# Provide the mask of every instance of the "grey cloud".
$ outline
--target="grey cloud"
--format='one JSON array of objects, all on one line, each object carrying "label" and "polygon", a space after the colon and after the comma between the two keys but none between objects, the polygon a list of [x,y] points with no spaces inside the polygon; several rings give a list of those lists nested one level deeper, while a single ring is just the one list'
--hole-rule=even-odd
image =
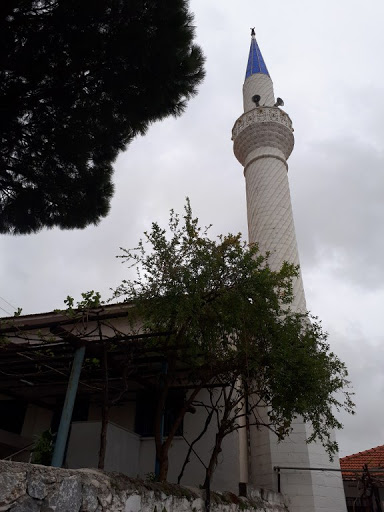
[{"label": "grey cloud", "polygon": [[339,279],[344,279],[363,287],[384,287],[384,268],[383,264],[384,250],[384,204],[383,200],[384,182],[384,154],[366,143],[353,139],[337,139],[311,144],[305,152],[301,152],[295,163],[300,175],[300,182],[295,182],[294,210],[303,267],[317,266],[321,260],[332,262],[333,272]]},{"label": "grey cloud", "polygon": [[348,336],[334,332],[333,339],[333,345],[340,357],[344,359],[349,369],[349,376],[355,392],[354,400],[356,404],[356,413],[353,417],[342,412],[339,417],[345,428],[337,436],[341,449],[340,456],[349,455],[378,445],[383,444],[384,430],[381,419],[382,401],[384,390],[384,375],[382,371],[382,362],[384,358],[384,338],[374,340],[365,337],[363,333],[355,331]]}]

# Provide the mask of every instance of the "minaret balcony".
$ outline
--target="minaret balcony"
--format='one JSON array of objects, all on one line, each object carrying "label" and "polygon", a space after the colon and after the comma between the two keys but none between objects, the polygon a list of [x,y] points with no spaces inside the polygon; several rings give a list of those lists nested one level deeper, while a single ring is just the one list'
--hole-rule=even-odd
[{"label": "minaret balcony", "polygon": [[287,160],[292,151],[294,144],[294,140],[292,122],[289,116],[284,111],[277,107],[264,107],[257,107],[245,113],[236,121],[232,130],[232,139],[234,142],[234,152],[236,157],[242,165],[244,165],[248,154],[256,149],[266,147],[275,148],[281,151]]}]

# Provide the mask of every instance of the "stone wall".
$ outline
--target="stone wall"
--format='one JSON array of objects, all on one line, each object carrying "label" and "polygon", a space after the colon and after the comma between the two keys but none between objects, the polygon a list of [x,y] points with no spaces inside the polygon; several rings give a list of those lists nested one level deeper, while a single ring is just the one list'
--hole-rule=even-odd
[{"label": "stone wall", "polygon": [[[170,484],[149,483],[132,479],[120,474],[107,474],[93,469],[68,470],[16,462],[0,461],[0,511],[21,512],[204,512],[204,491]],[[288,512],[281,495],[264,490],[251,490],[248,498],[240,498],[230,493],[211,493],[211,512]]]}]

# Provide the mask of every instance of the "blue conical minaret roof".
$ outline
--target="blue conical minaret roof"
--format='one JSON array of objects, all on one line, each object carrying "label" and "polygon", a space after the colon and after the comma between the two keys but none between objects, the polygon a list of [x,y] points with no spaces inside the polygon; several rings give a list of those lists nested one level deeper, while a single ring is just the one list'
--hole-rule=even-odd
[{"label": "blue conical minaret roof", "polygon": [[254,31],[252,28],[252,36],[250,49],[245,79],[254,74],[259,73],[265,74],[270,76],[266,66],[260,50],[255,37]]}]

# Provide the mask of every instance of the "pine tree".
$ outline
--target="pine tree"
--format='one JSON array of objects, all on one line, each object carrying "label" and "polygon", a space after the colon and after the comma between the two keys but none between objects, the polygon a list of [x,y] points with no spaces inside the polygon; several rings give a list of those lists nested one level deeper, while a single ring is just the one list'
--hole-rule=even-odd
[{"label": "pine tree", "polygon": [[186,0],[128,0],[4,0],[0,6],[0,89],[2,108],[0,119],[1,145],[0,168],[0,232],[13,234],[37,232],[44,227],[57,226],[64,229],[83,228],[107,215],[113,191],[112,179],[112,162],[136,135],[145,133],[149,124],[170,115],[179,116],[204,76],[201,48],[194,44],[194,28]]}]

